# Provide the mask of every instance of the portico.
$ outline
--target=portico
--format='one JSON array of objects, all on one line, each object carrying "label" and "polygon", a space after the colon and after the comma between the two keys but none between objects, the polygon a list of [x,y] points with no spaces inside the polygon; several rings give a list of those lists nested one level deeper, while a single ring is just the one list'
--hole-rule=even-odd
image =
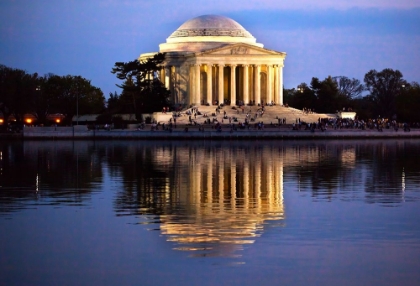
[{"label": "portico", "polygon": [[[169,37],[166,43],[160,45],[160,52],[166,53],[166,60],[159,75],[160,79],[170,91],[174,104],[187,105],[216,105],[221,103],[233,105],[254,104],[283,104],[283,69],[286,53],[265,49],[262,44],[256,43],[256,39],[240,25],[232,19],[220,16],[207,15],[195,18],[186,22]],[[155,53],[141,55],[140,60],[149,57]]]}]

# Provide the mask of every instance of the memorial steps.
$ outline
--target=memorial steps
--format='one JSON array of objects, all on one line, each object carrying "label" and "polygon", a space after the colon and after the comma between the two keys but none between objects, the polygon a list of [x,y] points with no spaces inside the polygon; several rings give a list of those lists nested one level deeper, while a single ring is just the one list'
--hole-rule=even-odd
[{"label": "memorial steps", "polygon": [[[335,118],[335,114],[305,113],[301,110],[292,107],[276,106],[265,106],[263,115],[261,117],[261,112],[262,110],[260,106],[244,106],[240,107],[224,106],[220,109],[220,113],[216,113],[217,106],[197,106],[199,113],[195,117],[193,112],[190,118],[198,124],[205,124],[209,119],[211,123],[215,118],[219,123],[228,124],[230,117],[232,123],[236,124],[243,121],[244,123],[248,112],[250,114],[249,118],[253,118],[255,119],[249,123],[263,122],[265,125],[270,124],[278,124],[278,117],[282,120],[286,118],[286,124],[290,125],[294,123],[298,120],[308,123],[318,122],[318,118]],[[177,124],[189,124],[189,116],[188,112],[191,112],[191,108],[181,112],[181,116],[177,118]],[[226,116],[224,119],[224,112],[226,112]]]}]

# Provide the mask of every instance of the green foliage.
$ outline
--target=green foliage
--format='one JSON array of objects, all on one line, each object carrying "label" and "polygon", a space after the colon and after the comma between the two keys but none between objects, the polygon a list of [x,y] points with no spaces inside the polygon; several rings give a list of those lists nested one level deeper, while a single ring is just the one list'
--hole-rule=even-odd
[{"label": "green foliage", "polygon": [[31,107],[32,99],[36,92],[38,74],[28,74],[23,70],[10,68],[0,64],[0,111],[3,115],[6,122],[11,115],[14,116],[18,124],[22,123],[24,114],[31,111]]},{"label": "green foliage", "polygon": [[311,88],[315,94],[317,99],[317,103],[315,107],[317,112],[326,113],[332,113],[342,109],[342,107],[345,103],[345,99],[340,96],[338,90],[337,81],[333,80],[331,76],[330,76],[325,79],[321,81],[317,78],[312,78],[311,84]]},{"label": "green foliage", "polygon": [[286,103],[290,106],[292,106],[299,109],[310,108],[314,108],[316,103],[316,98],[315,93],[305,84],[307,83],[301,83],[296,90],[292,89],[287,91],[287,100],[288,101],[284,100],[284,103]]},{"label": "green foliage", "polygon": [[91,85],[90,81],[85,79],[80,76],[73,76],[69,75],[65,76],[59,76],[53,75],[48,78],[47,85],[47,94],[53,98],[52,106],[51,111],[63,113],[66,117],[66,123],[71,124],[71,121],[74,115],[89,114],[95,114],[103,111],[105,107],[105,99],[101,90]]},{"label": "green foliage", "polygon": [[396,114],[396,99],[398,95],[400,95],[403,86],[407,85],[407,81],[403,80],[403,76],[401,72],[397,70],[385,69],[378,73],[376,70],[371,70],[365,75],[364,80],[367,89],[370,93],[370,95],[375,103],[375,114],[384,117],[390,118]]},{"label": "green foliage", "polygon": [[414,81],[413,83],[409,84],[403,86],[399,96],[398,96],[396,100],[397,114],[397,118],[405,122],[420,122],[420,112],[419,114],[420,106],[420,85]]},{"label": "green foliage", "polygon": [[359,97],[352,99],[350,103],[353,109],[357,114],[357,118],[365,120],[365,121],[369,119],[375,118],[374,112],[373,111],[375,108],[375,104],[371,96],[367,96],[363,97]]},{"label": "green foliage", "polygon": [[122,107],[121,106],[121,99],[119,95],[115,92],[109,94],[109,97],[106,104],[107,110],[108,112],[113,113],[117,113],[121,112]]},{"label": "green foliage", "polygon": [[155,77],[155,73],[160,70],[160,66],[165,60],[165,53],[159,53],[144,61],[135,60],[127,63],[117,62],[111,72],[116,75],[118,79],[123,80],[123,84],[118,86],[123,89],[120,99],[120,105],[123,110],[131,111],[136,114],[136,118],[140,121],[142,117],[141,114],[153,112],[161,110],[165,106],[169,106],[169,97],[170,93],[159,79]]},{"label": "green foliage", "polygon": [[60,113],[66,116],[67,123],[71,123],[72,117],[79,109],[79,114],[90,114],[102,112],[104,108],[105,100],[102,91],[98,88],[91,85],[90,81],[85,79],[80,76],[59,76],[50,74],[40,77],[36,74],[29,74],[25,71],[0,65],[0,112],[2,112],[6,123],[11,114],[15,117],[18,122],[22,122],[24,115],[29,113],[34,115],[37,119],[37,123],[46,124],[48,115],[55,113]]},{"label": "green foliage", "polygon": [[364,85],[357,79],[353,78],[351,79],[347,77],[343,76],[339,76],[331,78],[335,81],[335,82],[338,89],[338,95],[345,100],[349,101],[360,96],[365,89]]}]

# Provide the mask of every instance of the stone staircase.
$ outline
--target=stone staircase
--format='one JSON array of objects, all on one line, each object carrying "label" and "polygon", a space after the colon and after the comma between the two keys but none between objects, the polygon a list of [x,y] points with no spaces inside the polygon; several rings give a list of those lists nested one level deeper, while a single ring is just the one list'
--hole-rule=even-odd
[{"label": "stone staircase", "polygon": [[[228,124],[230,120],[223,117],[226,111],[226,118],[232,118],[231,123],[245,122],[247,113],[250,114],[249,118],[255,118],[251,123],[262,122],[266,125],[269,124],[278,124],[278,118],[286,120],[286,124],[290,125],[294,123],[299,119],[303,122],[310,123],[317,122],[319,118],[335,118],[335,114],[317,114],[319,113],[306,114],[301,110],[290,107],[278,106],[265,106],[263,115],[261,117],[261,107],[257,106],[244,106],[240,107],[224,106],[220,111],[220,113],[216,113],[217,106],[198,106],[198,110],[200,114],[197,115],[191,114],[191,119],[200,124],[204,124],[209,118],[212,123],[215,118],[219,123]],[[192,112],[190,108],[180,112],[181,116],[177,117],[177,124],[189,124],[189,116],[188,111]],[[232,119],[236,118],[236,122]]]}]

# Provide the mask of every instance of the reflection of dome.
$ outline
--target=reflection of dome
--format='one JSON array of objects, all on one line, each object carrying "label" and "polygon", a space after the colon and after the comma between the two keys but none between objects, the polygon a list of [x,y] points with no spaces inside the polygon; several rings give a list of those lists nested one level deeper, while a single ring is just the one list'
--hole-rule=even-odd
[{"label": "reflection of dome", "polygon": [[166,42],[160,45],[160,52],[194,52],[217,48],[229,44],[240,43],[244,43],[260,47],[264,47],[261,43],[256,43],[256,39],[243,27],[235,21],[227,17],[215,15],[204,15],[188,20],[170,35]]},{"label": "reflection of dome", "polygon": [[238,37],[253,38],[251,34],[243,28],[240,24],[233,20],[229,18],[223,16],[211,15],[204,15],[192,19],[187,21],[183,24],[174,32],[172,34],[170,38],[190,37],[203,36],[221,36]]}]

